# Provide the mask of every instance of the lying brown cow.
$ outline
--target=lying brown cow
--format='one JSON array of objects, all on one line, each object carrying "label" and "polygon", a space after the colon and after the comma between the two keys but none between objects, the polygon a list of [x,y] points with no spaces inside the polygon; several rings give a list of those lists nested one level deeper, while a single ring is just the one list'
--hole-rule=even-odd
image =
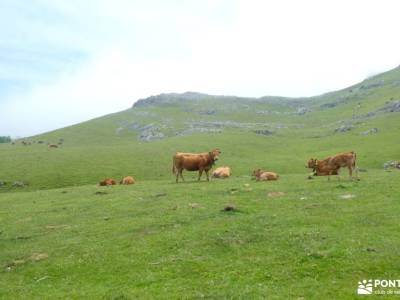
[{"label": "lying brown cow", "polygon": [[176,174],[176,182],[178,183],[179,175],[184,182],[184,179],[181,173],[184,169],[188,171],[199,171],[198,181],[201,177],[204,170],[207,177],[207,181],[209,181],[209,177],[208,173],[211,168],[218,159],[218,157],[221,153],[220,149],[215,149],[209,152],[199,153],[189,153],[177,152],[173,157],[173,165],[172,170],[173,174]]},{"label": "lying brown cow", "polygon": [[135,182],[134,178],[130,176],[127,176],[123,178],[120,182],[120,184],[128,185],[132,184],[136,183]]},{"label": "lying brown cow", "polygon": [[356,153],[352,151],[351,152],[341,153],[327,158],[323,160],[311,159],[308,162],[308,166],[306,167],[313,169],[314,175],[319,176],[323,176],[338,175],[338,172],[341,167],[347,167],[349,171],[349,176],[353,179],[353,171],[356,170],[356,179],[358,176],[356,166]]},{"label": "lying brown cow", "polygon": [[214,170],[212,174],[212,177],[215,178],[226,178],[230,177],[231,173],[231,168],[226,166],[224,167],[220,167]]},{"label": "lying brown cow", "polygon": [[269,181],[278,180],[279,176],[278,174],[274,172],[264,171],[260,169],[258,169],[253,171],[252,175],[255,176],[256,181]]},{"label": "lying brown cow", "polygon": [[105,186],[116,185],[117,182],[113,179],[109,178],[105,179],[104,180],[99,182],[99,186]]},{"label": "lying brown cow", "polygon": [[58,148],[58,145],[54,144],[48,144],[48,148]]}]

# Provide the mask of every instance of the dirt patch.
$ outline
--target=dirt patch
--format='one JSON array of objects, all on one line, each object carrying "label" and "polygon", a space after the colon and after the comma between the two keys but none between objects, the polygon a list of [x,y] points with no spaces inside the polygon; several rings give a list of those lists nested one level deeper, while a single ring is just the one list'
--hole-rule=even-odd
[{"label": "dirt patch", "polygon": [[60,229],[69,229],[72,227],[69,225],[64,224],[60,225],[46,225],[45,228],[48,229],[53,229],[51,230]]},{"label": "dirt patch", "polygon": [[43,252],[41,253],[37,252],[32,254],[28,257],[16,259],[6,265],[6,269],[7,271],[11,271],[12,268],[22,265],[29,262],[36,262],[48,259],[48,254]]},{"label": "dirt patch", "polygon": [[47,253],[33,253],[28,259],[31,261],[35,261],[35,262],[47,259],[49,257]]},{"label": "dirt patch", "polygon": [[278,197],[283,196],[286,194],[283,192],[270,192],[266,195],[268,195],[268,197]]}]

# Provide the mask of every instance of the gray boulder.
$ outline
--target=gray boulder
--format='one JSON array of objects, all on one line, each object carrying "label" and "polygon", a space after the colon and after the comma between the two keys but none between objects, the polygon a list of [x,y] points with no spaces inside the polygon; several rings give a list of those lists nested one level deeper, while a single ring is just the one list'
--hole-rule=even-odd
[{"label": "gray boulder", "polygon": [[361,133],[361,135],[367,136],[366,135],[374,134],[378,133],[378,128],[374,128],[367,130]]},{"label": "gray boulder", "polygon": [[309,108],[305,107],[302,107],[298,108],[296,113],[299,115],[303,115],[311,111]]},{"label": "gray boulder", "polygon": [[342,125],[338,127],[333,131],[336,133],[344,133],[352,130],[354,127],[355,126],[351,125],[347,124],[349,125]]}]

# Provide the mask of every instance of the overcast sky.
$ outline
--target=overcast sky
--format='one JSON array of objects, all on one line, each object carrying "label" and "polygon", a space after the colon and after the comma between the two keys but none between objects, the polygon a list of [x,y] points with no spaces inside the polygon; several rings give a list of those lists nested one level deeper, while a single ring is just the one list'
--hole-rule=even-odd
[{"label": "overcast sky", "polygon": [[395,67],[400,64],[399,14],[400,0],[335,0],[330,1],[312,0],[294,1],[210,0],[188,1],[148,0],[0,0],[0,135],[25,136],[47,131],[128,108],[138,99],[161,93],[193,91],[206,93],[258,97],[268,95],[295,96],[310,96],[342,88],[358,82],[369,76]]}]

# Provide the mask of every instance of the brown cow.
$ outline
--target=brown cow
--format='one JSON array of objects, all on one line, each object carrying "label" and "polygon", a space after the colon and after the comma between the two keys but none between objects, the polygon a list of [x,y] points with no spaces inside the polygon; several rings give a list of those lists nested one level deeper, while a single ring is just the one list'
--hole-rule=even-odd
[{"label": "brown cow", "polygon": [[99,186],[105,186],[116,185],[117,182],[113,179],[109,178],[105,179],[104,180],[99,182]]},{"label": "brown cow", "polygon": [[173,165],[172,170],[173,174],[176,174],[176,183],[178,183],[179,175],[184,182],[182,174],[183,169],[190,171],[199,171],[198,181],[200,181],[203,171],[205,171],[207,177],[207,181],[209,181],[209,177],[208,173],[214,164],[218,160],[218,156],[222,153],[219,149],[215,149],[209,152],[199,153],[189,153],[177,152],[173,157]]},{"label": "brown cow", "polygon": [[231,173],[231,168],[227,166],[223,167],[219,167],[213,171],[212,176],[214,178],[226,178],[230,177]]},{"label": "brown cow", "polygon": [[356,178],[358,177],[358,173],[356,167],[356,154],[353,150],[352,152],[341,153],[327,158],[323,160],[311,159],[308,162],[308,168],[313,168],[314,174],[318,176],[322,176],[327,175],[329,180],[329,175],[338,175],[338,172],[341,167],[347,167],[349,171],[350,178],[353,178],[353,171],[356,170]]},{"label": "brown cow", "polygon": [[48,148],[58,148],[58,145],[54,144],[48,144]]},{"label": "brown cow", "polygon": [[136,183],[135,182],[134,178],[130,176],[127,176],[123,178],[120,182],[120,184],[128,185],[132,184]]},{"label": "brown cow", "polygon": [[313,175],[316,176],[321,176],[338,175],[338,170],[335,169],[333,170],[330,169],[326,160],[319,160],[311,158],[308,162],[308,165],[305,167],[313,169]]},{"label": "brown cow", "polygon": [[256,181],[269,181],[278,180],[279,176],[278,174],[274,172],[264,171],[260,169],[258,169],[253,171],[252,175],[255,176]]}]

